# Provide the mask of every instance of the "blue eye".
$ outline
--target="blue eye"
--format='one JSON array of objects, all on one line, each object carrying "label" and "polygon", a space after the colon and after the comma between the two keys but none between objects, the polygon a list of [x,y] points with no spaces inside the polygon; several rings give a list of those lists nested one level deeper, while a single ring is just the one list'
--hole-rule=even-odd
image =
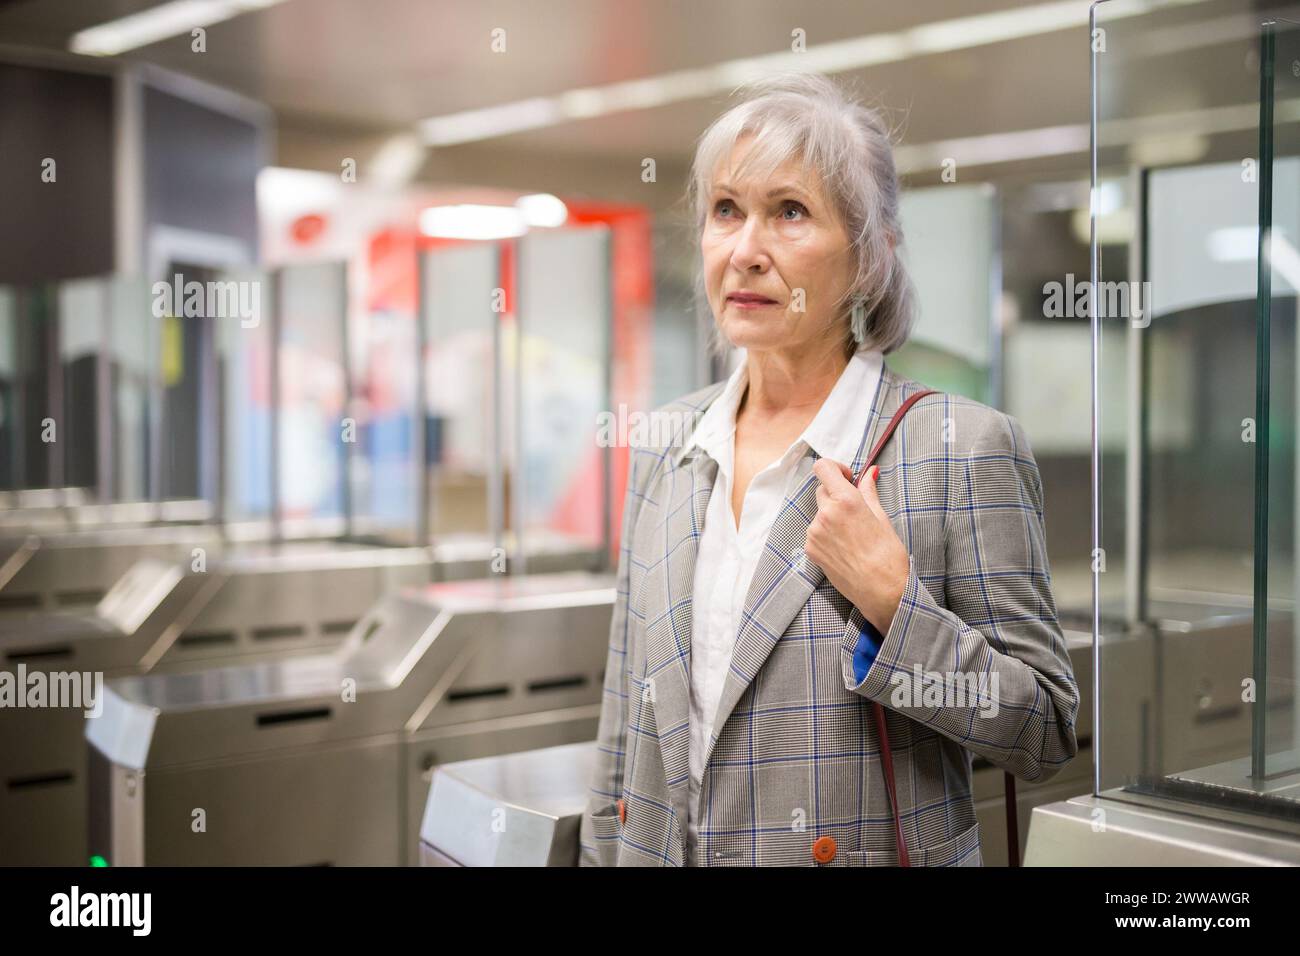
[{"label": "blue eye", "polygon": [[[806,208],[801,204],[795,201],[791,200],[786,202],[783,209],[783,216],[785,212],[793,211],[798,212],[801,216],[805,216],[808,214]],[[788,219],[785,221],[796,221]]]},{"label": "blue eye", "polygon": [[732,201],[724,199],[718,201],[715,206],[715,213],[718,213],[725,206],[730,206]]}]

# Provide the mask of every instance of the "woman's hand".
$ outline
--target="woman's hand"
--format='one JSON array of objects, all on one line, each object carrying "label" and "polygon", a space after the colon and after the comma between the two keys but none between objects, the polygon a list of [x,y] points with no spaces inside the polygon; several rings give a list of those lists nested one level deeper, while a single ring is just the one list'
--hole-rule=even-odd
[{"label": "woman's hand", "polygon": [[910,568],[909,555],[880,504],[875,483],[880,469],[873,464],[859,486],[852,485],[849,467],[822,457],[814,464],[814,472],[820,482],[817,494],[818,511],[807,532],[804,551],[825,573],[831,584],[853,603],[882,636],[887,635],[902,598]]}]

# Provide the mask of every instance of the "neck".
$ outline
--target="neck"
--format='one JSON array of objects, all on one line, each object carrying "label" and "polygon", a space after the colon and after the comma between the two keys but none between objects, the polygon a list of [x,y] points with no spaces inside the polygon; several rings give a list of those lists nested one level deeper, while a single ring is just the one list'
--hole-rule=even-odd
[{"label": "neck", "polygon": [[788,412],[815,412],[826,399],[850,360],[840,343],[822,341],[802,349],[753,351],[746,354],[748,385],[739,410],[758,412],[762,416],[778,415]]}]

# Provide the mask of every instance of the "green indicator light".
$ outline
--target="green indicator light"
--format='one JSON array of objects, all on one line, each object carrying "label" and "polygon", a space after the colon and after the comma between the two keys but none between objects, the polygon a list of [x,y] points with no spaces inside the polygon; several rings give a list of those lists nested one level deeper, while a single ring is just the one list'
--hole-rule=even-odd
[{"label": "green indicator light", "polygon": [[97,855],[90,856],[90,866],[93,868],[101,868],[108,867],[108,861],[103,856]]}]

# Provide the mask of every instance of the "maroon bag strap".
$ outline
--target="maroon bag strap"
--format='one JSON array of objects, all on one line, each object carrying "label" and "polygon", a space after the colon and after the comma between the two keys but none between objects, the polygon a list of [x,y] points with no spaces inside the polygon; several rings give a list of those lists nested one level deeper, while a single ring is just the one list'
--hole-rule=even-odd
[{"label": "maroon bag strap", "polygon": [[[910,867],[910,861],[901,821],[901,813],[896,790],[894,768],[884,709],[881,704],[873,700],[871,706],[881,744],[883,768],[892,812],[899,866]],[[884,432],[874,446],[861,470],[854,480],[855,485],[859,485],[910,407],[917,401],[935,391],[927,389],[916,392],[906,398],[893,415]]]},{"label": "maroon bag strap", "polygon": [[[892,811],[899,865],[910,868],[910,861],[901,822],[901,813],[897,796],[892,753],[888,733],[884,708],[879,702],[872,700],[871,707],[881,742],[882,762]],[[1017,809],[1015,793],[1015,777],[1009,773],[1004,773],[1005,781],[1006,816],[1008,856],[1009,866],[1019,866],[1019,846]],[[884,432],[871,451],[862,469],[854,481],[858,486],[910,407],[921,398],[937,392],[932,389],[925,389],[908,396],[894,414]]]}]

